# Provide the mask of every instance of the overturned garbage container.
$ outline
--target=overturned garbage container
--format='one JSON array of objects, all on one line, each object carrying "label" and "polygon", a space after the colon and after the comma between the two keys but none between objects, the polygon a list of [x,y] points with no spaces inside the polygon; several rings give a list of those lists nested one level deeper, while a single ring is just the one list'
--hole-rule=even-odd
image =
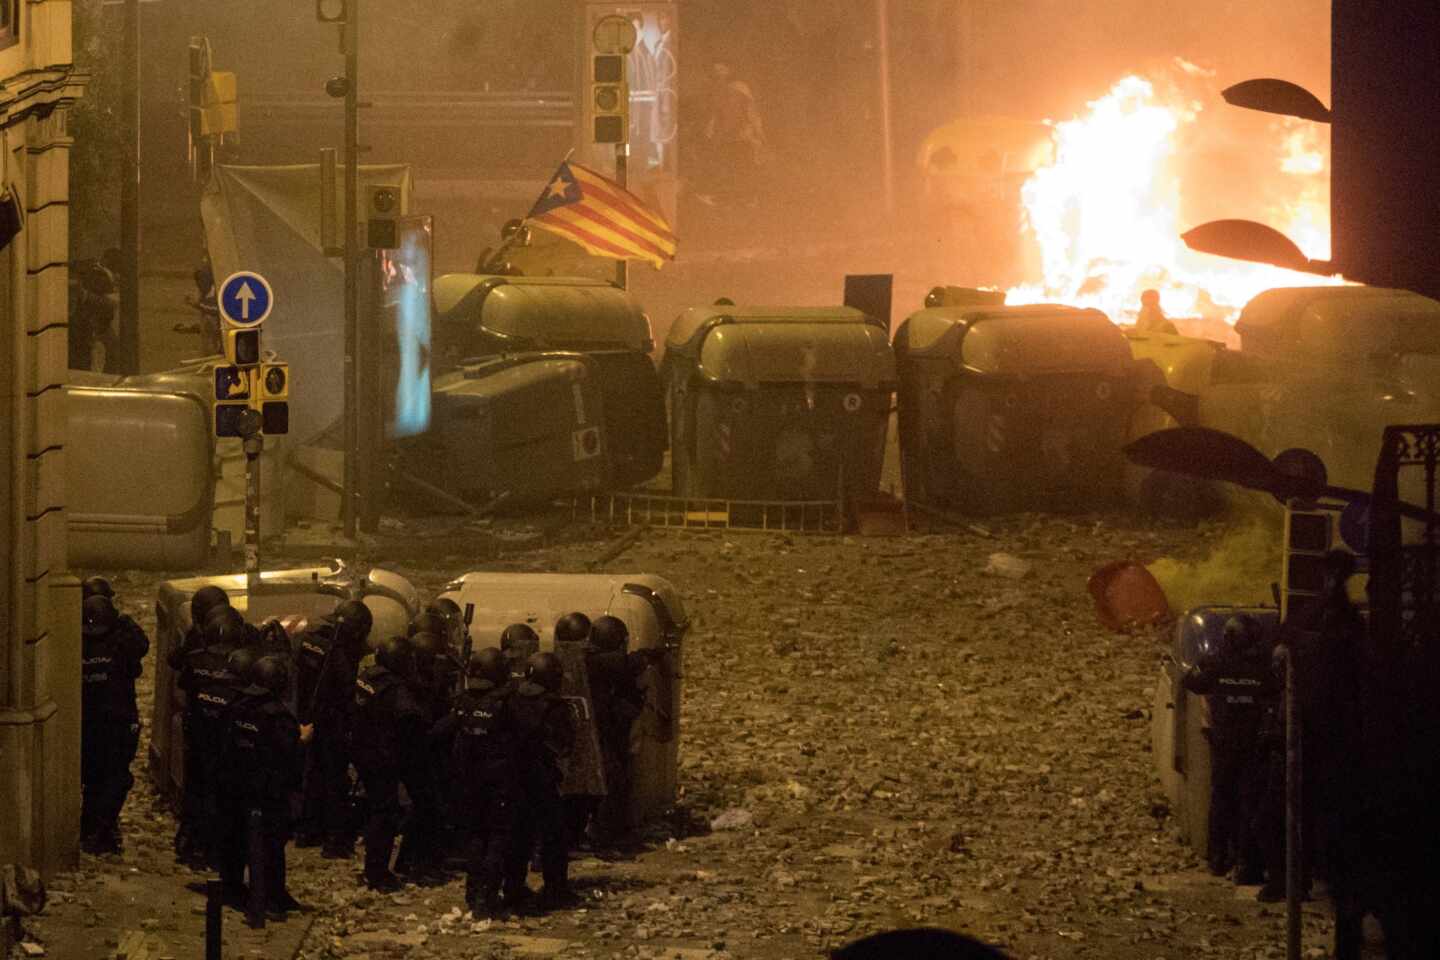
[{"label": "overturned garbage container", "polygon": [[449,273],[434,282],[436,324],[434,337],[437,370],[452,370],[464,363],[507,354],[559,351],[583,352],[594,365],[594,379],[604,399],[604,431],[609,442],[614,484],[624,487],[648,480],[661,470],[667,437],[663,392],[651,355],[654,344],[648,319],[631,295],[604,281],[574,277],[520,277]]},{"label": "overturned garbage container", "polygon": [[[683,639],[689,625],[677,587],[663,578],[647,574],[534,574],[469,572],[448,584],[441,596],[454,600],[463,610],[473,605],[470,635],[474,651],[499,646],[501,632],[512,623],[526,623],[540,636],[541,650],[554,650],[553,626],[562,616],[578,610],[594,620],[604,615],[616,616],[625,623],[630,633],[629,650],[637,683],[644,695],[644,707],[630,729],[629,754],[631,767],[628,810],[629,823],[635,826],[664,812],[675,803],[677,794]],[[577,721],[593,725],[594,711],[587,702],[573,711]],[[595,741],[594,727],[578,731],[577,740]],[[577,693],[574,676],[568,678],[566,694]]]},{"label": "overturned garbage container", "polygon": [[689,309],[678,318],[668,336],[664,370],[670,400],[674,489],[679,496],[759,500],[832,500],[870,497],[878,491],[895,377],[895,362],[884,325],[853,308],[740,307],[727,305]]},{"label": "overturned garbage container", "polygon": [[510,354],[469,363],[435,379],[432,393],[434,412],[429,433],[400,441],[402,471],[476,501],[505,495],[510,503],[523,503],[602,490],[610,486],[613,470],[609,437],[603,426],[605,406],[595,361],[585,354],[566,352]]},{"label": "overturned garbage container", "polygon": [[1100,311],[1057,305],[1007,306],[983,303],[931,306],[908,317],[897,330],[894,340],[899,381],[899,427],[906,498],[979,514],[1031,509],[1085,509],[1111,501],[1119,494],[1123,472],[1122,447],[1133,395],[1130,352],[1122,332]]}]

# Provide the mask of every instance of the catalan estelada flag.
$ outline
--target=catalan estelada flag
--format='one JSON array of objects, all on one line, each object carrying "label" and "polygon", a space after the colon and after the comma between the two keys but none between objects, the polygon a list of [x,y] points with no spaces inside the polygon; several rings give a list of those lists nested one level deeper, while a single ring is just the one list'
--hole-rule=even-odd
[{"label": "catalan estelada flag", "polygon": [[658,270],[666,260],[674,260],[677,240],[669,224],[635,195],[611,180],[581,165],[563,161],[525,220],[530,223],[574,241],[594,255],[619,259],[649,260]]}]

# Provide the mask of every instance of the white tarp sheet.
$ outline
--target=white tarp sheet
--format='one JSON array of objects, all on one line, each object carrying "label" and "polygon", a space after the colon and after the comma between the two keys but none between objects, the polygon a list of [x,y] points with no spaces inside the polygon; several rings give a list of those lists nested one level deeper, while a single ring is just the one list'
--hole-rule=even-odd
[{"label": "white tarp sheet", "polygon": [[[201,201],[208,248],[217,285],[236,270],[251,270],[268,279],[274,291],[274,308],[262,331],[262,349],[291,364],[290,419],[291,440],[303,444],[313,441],[342,417],[344,396],[344,294],[342,258],[324,256],[320,234],[320,177],[318,164],[285,166],[217,166]],[[359,195],[362,222],[368,186],[386,184],[401,187],[402,211],[408,210],[412,184],[409,165],[361,165]],[[337,178],[335,210],[343,218],[343,178]]]}]

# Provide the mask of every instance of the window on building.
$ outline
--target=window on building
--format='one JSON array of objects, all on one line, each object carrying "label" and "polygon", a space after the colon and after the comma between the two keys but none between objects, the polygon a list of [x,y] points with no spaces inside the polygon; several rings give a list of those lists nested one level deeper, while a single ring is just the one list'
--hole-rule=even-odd
[{"label": "window on building", "polygon": [[20,0],[0,0],[0,49],[11,46],[17,42],[19,37],[19,28],[18,24]]}]

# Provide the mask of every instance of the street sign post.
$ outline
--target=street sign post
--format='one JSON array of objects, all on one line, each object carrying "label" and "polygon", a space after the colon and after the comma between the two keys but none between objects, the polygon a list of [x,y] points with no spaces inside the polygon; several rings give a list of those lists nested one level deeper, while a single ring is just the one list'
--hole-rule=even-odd
[{"label": "street sign post", "polygon": [[213,424],[216,436],[241,439],[245,458],[245,569],[250,597],[256,595],[260,587],[260,485],[259,458],[263,450],[265,434],[288,434],[288,407],[289,373],[287,363],[261,363],[260,328],[274,307],[273,289],[265,278],[251,271],[239,271],[228,276],[217,290],[217,306],[227,325],[227,352],[232,363],[217,365],[214,370],[214,405]]},{"label": "street sign post", "polygon": [[231,326],[246,327],[258,326],[269,316],[274,302],[273,290],[268,281],[258,274],[247,271],[239,271],[230,275],[219,288],[217,300],[220,314]]}]

